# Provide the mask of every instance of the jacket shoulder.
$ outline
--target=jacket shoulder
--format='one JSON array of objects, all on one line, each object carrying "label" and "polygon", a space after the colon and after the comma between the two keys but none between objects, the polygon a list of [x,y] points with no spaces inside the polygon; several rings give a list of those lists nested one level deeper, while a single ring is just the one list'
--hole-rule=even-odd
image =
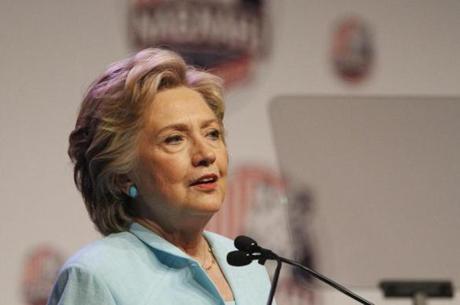
[{"label": "jacket shoulder", "polygon": [[[123,232],[119,233],[115,233],[93,242],[85,246],[67,260],[63,268],[77,267],[89,270],[97,270],[112,266],[115,262],[118,265],[123,263],[132,255],[141,248],[137,247],[141,242],[129,232]],[[116,261],[113,261],[114,257],[117,257]]]},{"label": "jacket shoulder", "polygon": [[[151,294],[159,289],[155,287],[163,287],[161,284],[165,274],[165,269],[154,252],[133,234],[129,232],[122,232],[120,233],[112,234],[94,242],[82,248],[65,263],[61,270],[57,282],[61,282],[63,287],[78,287],[78,291],[86,291],[86,282],[90,283],[97,282],[103,287],[114,300],[124,300],[131,297],[133,304],[142,304]],[[69,281],[69,275],[75,275],[76,280]]]}]

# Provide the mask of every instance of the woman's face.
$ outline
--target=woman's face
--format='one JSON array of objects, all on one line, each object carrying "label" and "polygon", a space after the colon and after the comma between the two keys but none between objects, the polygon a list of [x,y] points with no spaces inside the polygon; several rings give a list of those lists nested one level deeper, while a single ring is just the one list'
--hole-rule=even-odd
[{"label": "woman's face", "polygon": [[139,144],[139,160],[133,180],[139,190],[139,197],[141,204],[147,205],[147,209],[158,217],[173,217],[179,215],[210,215],[218,211],[224,199],[226,188],[227,167],[228,159],[226,146],[223,140],[223,130],[216,116],[206,103],[200,93],[185,87],[178,87],[171,89],[167,89],[158,93],[146,111],[145,124],[141,132]]}]

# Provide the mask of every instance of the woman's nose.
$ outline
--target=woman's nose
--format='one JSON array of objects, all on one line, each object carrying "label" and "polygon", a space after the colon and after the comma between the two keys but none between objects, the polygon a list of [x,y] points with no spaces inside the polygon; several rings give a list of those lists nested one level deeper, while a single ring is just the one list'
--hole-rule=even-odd
[{"label": "woman's nose", "polygon": [[192,157],[192,164],[195,166],[208,166],[214,163],[216,159],[216,154],[213,148],[203,140],[199,140],[194,142],[194,149]]}]

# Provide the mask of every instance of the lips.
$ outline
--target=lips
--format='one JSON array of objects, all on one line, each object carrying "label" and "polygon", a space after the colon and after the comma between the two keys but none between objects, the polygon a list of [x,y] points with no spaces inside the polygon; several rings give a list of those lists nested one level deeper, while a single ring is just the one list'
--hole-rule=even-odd
[{"label": "lips", "polygon": [[208,175],[204,175],[196,179],[191,182],[190,186],[201,186],[212,185],[218,180],[218,176],[214,174],[206,174]]}]

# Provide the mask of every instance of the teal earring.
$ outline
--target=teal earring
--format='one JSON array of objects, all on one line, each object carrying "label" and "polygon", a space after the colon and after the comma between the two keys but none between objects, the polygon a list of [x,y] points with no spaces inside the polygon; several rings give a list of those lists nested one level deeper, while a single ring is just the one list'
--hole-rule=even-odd
[{"label": "teal earring", "polygon": [[128,196],[134,199],[135,198],[138,196],[138,191],[135,185],[134,184],[130,186],[128,190]]}]

